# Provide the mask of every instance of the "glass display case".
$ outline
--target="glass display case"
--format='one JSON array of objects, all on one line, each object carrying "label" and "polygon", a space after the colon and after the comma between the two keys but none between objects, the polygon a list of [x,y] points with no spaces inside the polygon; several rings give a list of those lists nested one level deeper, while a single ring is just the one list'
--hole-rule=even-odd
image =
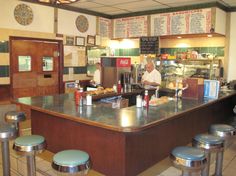
[{"label": "glass display case", "polygon": [[162,78],[163,81],[167,81],[174,78],[178,77],[182,78],[195,77],[209,79],[215,79],[219,78],[223,76],[220,70],[222,65],[220,59],[189,59],[183,60],[179,59],[171,60],[161,60],[157,59],[156,61],[155,59],[156,68],[161,72]]}]

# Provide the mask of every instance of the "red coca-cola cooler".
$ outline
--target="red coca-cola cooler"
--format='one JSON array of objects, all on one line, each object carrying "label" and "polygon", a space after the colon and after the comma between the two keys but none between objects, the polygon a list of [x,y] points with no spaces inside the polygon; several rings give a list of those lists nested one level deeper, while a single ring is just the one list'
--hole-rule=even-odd
[{"label": "red coca-cola cooler", "polygon": [[113,87],[113,85],[118,83],[118,82],[120,79],[122,84],[123,82],[123,75],[126,73],[131,73],[131,58],[127,57],[101,57],[101,67],[102,65],[101,72],[101,82],[103,87]]}]

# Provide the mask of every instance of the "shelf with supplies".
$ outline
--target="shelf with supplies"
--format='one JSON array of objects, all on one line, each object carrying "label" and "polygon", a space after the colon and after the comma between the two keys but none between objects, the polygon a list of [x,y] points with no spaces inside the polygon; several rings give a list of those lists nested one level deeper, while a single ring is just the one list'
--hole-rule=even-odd
[{"label": "shelf with supplies", "polygon": [[172,59],[174,60],[168,59],[164,60],[156,59],[155,62],[156,67],[160,72],[162,76],[162,80],[164,81],[168,81],[170,79],[178,77],[184,78],[191,77],[199,77],[207,79],[216,79],[223,76],[223,70],[221,60],[216,58],[214,59],[187,59],[183,60],[179,59]]}]

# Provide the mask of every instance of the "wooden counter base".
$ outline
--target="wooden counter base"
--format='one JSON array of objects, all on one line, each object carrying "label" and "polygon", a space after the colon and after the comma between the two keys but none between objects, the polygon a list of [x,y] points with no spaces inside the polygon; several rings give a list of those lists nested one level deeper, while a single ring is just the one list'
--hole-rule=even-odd
[{"label": "wooden counter base", "polygon": [[235,102],[235,97],[229,97],[186,112],[181,113],[173,118],[168,119],[141,131],[133,132],[123,132],[115,131],[90,125],[51,115],[41,111],[32,109],[31,113],[32,121],[32,134],[39,134],[45,137],[47,142],[47,148],[49,151],[56,152],[67,149],[79,149],[88,152],[91,157],[94,171],[95,170],[109,176],[131,176],[136,175],[169,155],[169,154],[174,147],[190,143],[193,136],[200,133],[206,132],[212,123],[220,123],[226,120],[232,115],[232,108]]}]

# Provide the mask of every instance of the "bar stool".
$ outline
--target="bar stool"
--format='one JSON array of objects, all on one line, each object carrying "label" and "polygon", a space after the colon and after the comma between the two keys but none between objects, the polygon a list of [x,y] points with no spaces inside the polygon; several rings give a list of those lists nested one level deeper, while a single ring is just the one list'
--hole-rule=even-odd
[{"label": "bar stool", "polygon": [[172,162],[175,167],[182,170],[182,175],[185,176],[190,176],[192,172],[193,173],[200,172],[202,173],[202,171],[205,167],[207,163],[207,160],[204,151],[203,151],[200,149],[192,147],[184,146],[180,146],[182,147],[176,147],[171,153],[170,158]]},{"label": "bar stool", "polygon": [[26,118],[26,116],[24,112],[12,111],[10,111],[6,113],[5,116],[5,121],[8,123],[13,123],[16,127],[17,131],[19,127],[19,122],[24,121]]},{"label": "bar stool", "polygon": [[[209,131],[210,134],[221,137],[224,141],[224,147],[227,148],[231,142],[233,138],[234,135],[235,137],[236,132],[235,128],[229,125],[223,124],[214,124],[210,126]],[[222,176],[223,157],[223,154],[224,156],[223,150],[222,152],[218,152],[216,156],[216,164],[215,175],[218,176]]]},{"label": "bar stool", "polygon": [[8,124],[0,124],[0,137],[1,143],[2,149],[1,147],[2,153],[2,157],[3,171],[3,175],[5,176],[9,176],[10,174],[10,163],[9,146],[9,140],[15,138],[17,135],[17,131],[15,127],[15,126]]},{"label": "bar stool", "polygon": [[236,133],[236,129],[233,127],[229,125],[223,124],[214,124],[212,125],[211,125],[209,129],[209,133],[214,135],[217,136],[221,137],[225,142],[224,146],[227,147],[229,146],[233,139],[233,135],[234,137]]},{"label": "bar stool", "polygon": [[35,159],[35,155],[38,153],[40,153],[45,149],[46,145],[45,138],[39,135],[31,135],[27,136],[23,136],[16,138],[15,143],[14,141],[13,149],[19,152],[27,157],[27,175],[30,176],[36,176],[36,170]]},{"label": "bar stool", "polygon": [[[204,150],[206,155],[207,161],[207,165],[204,170],[203,172],[203,176],[208,176],[209,174],[211,154],[212,153],[214,152],[218,154],[218,153],[222,152],[223,154],[224,150],[224,140],[217,136],[212,135],[208,134],[199,134],[193,138],[193,143],[192,141],[193,146]],[[216,161],[216,166],[215,168],[219,167],[222,168],[222,164],[221,166],[217,165],[217,163],[221,163],[218,161]],[[218,176],[216,173],[215,176]]]},{"label": "bar stool", "polygon": [[55,170],[62,173],[74,174],[75,173],[83,173],[83,175],[86,175],[91,166],[90,158],[88,154],[86,152],[79,150],[65,150],[57,153],[53,156],[52,167]]}]

